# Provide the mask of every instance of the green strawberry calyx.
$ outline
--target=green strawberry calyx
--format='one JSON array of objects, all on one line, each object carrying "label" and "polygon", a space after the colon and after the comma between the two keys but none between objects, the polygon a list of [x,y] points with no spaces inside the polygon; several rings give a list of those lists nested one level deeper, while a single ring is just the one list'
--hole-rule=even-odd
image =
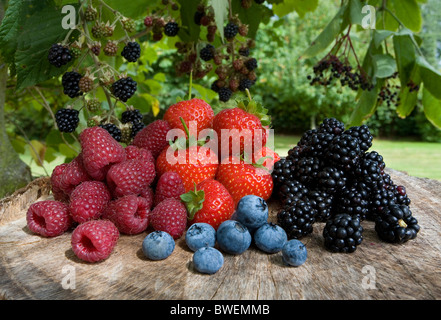
[{"label": "green strawberry calyx", "polygon": [[265,108],[261,103],[256,101],[257,100],[252,99],[251,95],[248,89],[246,89],[248,99],[244,99],[240,101],[238,101],[237,107],[247,112],[256,116],[260,119],[262,126],[267,126],[271,124],[271,118],[268,114],[268,109]]},{"label": "green strawberry calyx", "polygon": [[188,215],[187,217],[190,221],[194,219],[195,214],[200,210],[201,210],[203,206],[203,202],[205,201],[205,192],[202,190],[197,190],[196,183],[195,185],[195,189],[181,195],[180,197],[181,199],[184,203],[187,209]]}]

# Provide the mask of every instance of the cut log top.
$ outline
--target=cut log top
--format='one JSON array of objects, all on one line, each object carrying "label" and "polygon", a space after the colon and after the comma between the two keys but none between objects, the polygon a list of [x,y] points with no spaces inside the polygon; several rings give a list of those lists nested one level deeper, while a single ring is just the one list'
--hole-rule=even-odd
[{"label": "cut log top", "polygon": [[[308,249],[308,258],[305,264],[299,267],[284,266],[280,253],[270,255],[262,252],[253,246],[241,255],[236,256],[225,254],[224,266],[214,275],[203,275],[194,270],[192,263],[192,253],[186,246],[184,236],[177,241],[175,250],[169,258],[161,261],[150,261],[142,254],[141,245],[147,232],[133,236],[122,235],[113,253],[107,260],[94,264],[82,262],[74,254],[70,245],[71,231],[55,238],[45,238],[32,234],[26,226],[26,210],[32,202],[51,198],[48,179],[39,179],[0,202],[0,299],[188,299],[192,300],[223,299],[293,300],[298,299],[441,299],[441,254],[440,245],[441,215],[441,182],[413,177],[388,169],[389,173],[396,184],[405,186],[412,201],[411,208],[421,227],[417,238],[401,245],[396,245],[382,242],[375,233],[373,222],[364,221],[364,241],[353,254],[331,253],[324,248],[322,234],[324,223],[315,223],[313,234],[301,239]],[[279,207],[276,202],[270,201],[270,220],[274,222]]]}]

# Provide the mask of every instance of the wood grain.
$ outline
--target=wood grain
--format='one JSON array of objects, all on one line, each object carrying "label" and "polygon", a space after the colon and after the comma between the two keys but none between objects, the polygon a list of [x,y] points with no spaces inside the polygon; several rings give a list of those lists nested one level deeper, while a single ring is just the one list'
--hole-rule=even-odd
[{"label": "wood grain", "polygon": [[[0,201],[0,299],[181,299],[202,300],[208,299],[271,300],[319,299],[441,299],[440,234],[441,183],[437,181],[412,177],[400,172],[389,170],[394,182],[405,186],[412,201],[411,210],[422,226],[417,238],[402,245],[395,245],[381,242],[375,233],[373,223],[368,221],[362,222],[365,230],[363,242],[354,254],[338,254],[328,252],[323,246],[322,231],[325,223],[315,223],[313,234],[303,239],[308,249],[308,258],[306,264],[296,268],[283,265],[280,253],[269,255],[262,252],[253,246],[242,255],[236,256],[225,254],[225,262],[220,271],[213,275],[197,274],[192,265],[192,252],[187,248],[183,237],[177,241],[175,252],[164,261],[151,261],[145,258],[141,250],[141,243],[148,232],[133,236],[122,235],[112,255],[105,261],[95,264],[84,263],[74,255],[70,246],[71,231],[56,238],[48,239],[33,234],[27,229],[25,216],[27,208],[32,202],[50,198],[47,178],[35,181],[12,196]],[[270,200],[270,219],[274,221],[279,205]]]}]

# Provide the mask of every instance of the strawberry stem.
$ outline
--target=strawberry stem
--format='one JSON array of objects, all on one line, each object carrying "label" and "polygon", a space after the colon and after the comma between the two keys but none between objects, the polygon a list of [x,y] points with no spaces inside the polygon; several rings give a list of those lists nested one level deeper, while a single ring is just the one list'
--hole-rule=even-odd
[{"label": "strawberry stem", "polygon": [[192,71],[191,69],[190,76],[189,89],[189,93],[188,100],[191,100],[192,92]]}]

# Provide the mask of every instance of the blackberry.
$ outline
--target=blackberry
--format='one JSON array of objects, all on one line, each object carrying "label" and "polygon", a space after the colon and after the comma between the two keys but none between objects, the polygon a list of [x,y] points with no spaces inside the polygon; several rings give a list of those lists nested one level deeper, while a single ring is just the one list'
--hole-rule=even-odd
[{"label": "blackberry", "polygon": [[232,92],[230,88],[224,87],[222,88],[220,88],[218,92],[219,98],[219,100],[223,102],[227,102],[231,97],[232,96]]},{"label": "blackberry", "polygon": [[120,79],[119,80],[113,83],[111,89],[114,96],[124,102],[125,102],[130,98],[133,96],[136,91],[137,87],[137,83],[131,77],[128,77]]},{"label": "blackberry", "polygon": [[127,61],[132,62],[136,62],[139,58],[141,54],[141,49],[140,44],[134,41],[132,42],[128,42],[124,47],[121,53],[121,54]]},{"label": "blackberry", "polygon": [[177,35],[180,29],[178,23],[171,21],[167,23],[166,23],[164,27],[164,34],[170,37],[173,37]]},{"label": "blackberry", "polygon": [[318,130],[316,129],[311,129],[306,131],[305,131],[297,144],[297,146],[301,147],[305,147],[308,146],[312,137],[317,134]]},{"label": "blackberry", "polygon": [[209,44],[208,44],[203,48],[201,49],[199,55],[202,60],[207,61],[211,60],[214,58],[215,48],[213,45]]},{"label": "blackberry", "polygon": [[266,1],[264,0],[255,0],[253,1],[257,4],[262,4]]},{"label": "blackberry", "polygon": [[316,212],[316,222],[325,222],[331,217],[333,205],[334,195],[330,194],[325,191],[321,190],[311,190],[306,194],[304,195],[303,199],[309,201],[312,207]]},{"label": "blackberry", "polygon": [[358,245],[362,244],[363,236],[363,228],[360,223],[360,219],[358,217],[354,217],[343,213],[342,214],[338,214],[328,220],[323,230],[324,244],[326,248],[332,252],[351,253],[356,251]]},{"label": "blackberry", "polygon": [[271,172],[274,185],[274,190],[278,190],[280,186],[286,182],[291,181],[294,179],[293,174],[293,163],[290,159],[286,158],[281,158],[280,160],[274,163],[274,165],[272,173]]},{"label": "blackberry", "polygon": [[289,206],[293,203],[304,198],[308,191],[307,187],[298,181],[296,180],[288,180],[283,182],[280,186],[278,190],[278,196],[283,206]]},{"label": "blackberry", "polygon": [[326,154],[328,150],[329,146],[332,142],[334,138],[334,135],[327,133],[318,132],[314,134],[309,136],[307,141],[304,141],[305,145],[303,151],[305,154],[316,157],[324,157]]},{"label": "blackberry", "polygon": [[344,123],[334,118],[327,118],[323,120],[323,121],[319,126],[318,131],[323,133],[327,133],[335,135],[339,135],[344,132],[345,128],[345,127]]},{"label": "blackberry", "polygon": [[337,166],[345,170],[351,171],[356,165],[359,159],[363,154],[360,147],[359,140],[351,135],[343,133],[343,134],[334,137],[333,141],[330,144],[326,156],[329,160]]},{"label": "blackberry", "polygon": [[106,56],[116,56],[118,49],[118,44],[114,41],[110,40],[109,39],[103,49],[103,51]]},{"label": "blackberry", "polygon": [[59,68],[64,65],[65,65],[70,62],[73,58],[73,56],[71,52],[68,47],[63,46],[59,44],[53,44],[50,49],[48,55],[48,57],[49,63]]},{"label": "blackberry", "polygon": [[367,190],[358,187],[355,185],[343,189],[341,193],[339,194],[337,199],[335,208],[336,212],[343,213],[358,217],[361,221],[365,220],[369,210],[369,194]]},{"label": "blackberry", "polygon": [[137,123],[133,123],[132,126],[131,135],[133,139],[140,131],[146,127],[146,125],[144,123],[140,122],[135,122]]},{"label": "blackberry", "polygon": [[242,47],[244,48],[240,48],[239,51],[238,51],[241,56],[248,57],[250,53],[250,49],[246,47]]},{"label": "blackberry", "polygon": [[203,11],[196,11],[194,15],[193,20],[196,25],[201,25],[201,19],[205,16],[205,12]]},{"label": "blackberry", "polygon": [[354,169],[354,175],[359,181],[363,182],[371,189],[377,189],[382,188],[384,183],[383,179],[382,168],[382,164],[377,161],[373,160],[368,154],[364,154]]},{"label": "blackberry", "polygon": [[308,201],[299,200],[285,207],[277,213],[277,219],[278,223],[285,231],[289,239],[299,239],[312,233],[313,231],[313,225],[315,222],[315,216],[316,212]]},{"label": "blackberry", "polygon": [[140,111],[141,110],[135,109],[131,110],[127,110],[122,113],[121,117],[121,121],[123,124],[130,123],[135,123],[142,122],[143,118],[143,116]]},{"label": "blackberry", "polygon": [[404,186],[398,186],[393,184],[392,186],[394,194],[395,202],[397,204],[401,205],[405,205],[409,206],[411,203],[411,201],[407,194],[406,189]]},{"label": "blackberry", "polygon": [[346,185],[348,179],[345,173],[341,170],[337,168],[327,166],[322,169],[317,175],[317,188],[323,191],[333,194],[338,191],[342,190]]},{"label": "blackberry", "polygon": [[395,204],[395,199],[394,192],[385,188],[378,188],[370,191],[369,207],[369,211],[367,216],[367,220],[374,221],[378,215],[384,208],[390,205]]},{"label": "blackberry", "polygon": [[239,26],[232,22],[230,22],[225,26],[224,31],[224,37],[227,39],[233,39],[237,34],[239,30]]},{"label": "blackberry", "polygon": [[384,241],[392,243],[403,243],[415,238],[420,229],[417,219],[413,217],[412,213],[409,207],[405,205],[392,204],[383,208],[380,214],[375,218],[375,230],[380,238]]},{"label": "blackberry", "polygon": [[295,146],[288,151],[286,159],[290,160],[293,164],[297,163],[300,159],[304,157],[303,149],[301,147],[297,146]]},{"label": "blackberry", "polygon": [[62,76],[62,80],[63,92],[71,98],[74,98],[83,94],[80,90],[79,84],[80,80],[82,77],[82,75],[74,71],[70,71],[72,72],[67,72]]},{"label": "blackberry", "polygon": [[78,126],[79,122],[79,111],[75,109],[61,109],[56,112],[55,117],[56,123],[58,128],[60,132],[64,132],[69,133],[74,132]]},{"label": "blackberry", "polygon": [[257,60],[254,58],[252,58],[248,60],[245,63],[245,67],[250,71],[252,71],[256,69],[258,65]]},{"label": "blackberry", "polygon": [[116,141],[120,142],[122,137],[122,133],[120,129],[115,124],[111,123],[105,123],[107,124],[102,124],[98,126],[109,132],[109,133]]},{"label": "blackberry", "polygon": [[88,76],[83,76],[79,81],[78,85],[81,92],[88,92],[92,90],[93,89],[93,85],[94,83],[93,79]]},{"label": "blackberry", "polygon": [[294,167],[294,175],[302,184],[310,185],[315,182],[322,167],[320,159],[316,157],[311,157],[307,156],[298,160]]},{"label": "blackberry", "polygon": [[360,146],[361,151],[365,152],[369,150],[371,148],[372,144],[373,137],[367,125],[364,125],[360,126],[356,126],[352,127],[344,132],[358,139]]},{"label": "blackberry", "polygon": [[238,88],[241,91],[245,91],[246,89],[250,89],[253,84],[253,81],[252,81],[247,78],[243,78],[242,80],[241,78]]},{"label": "blackberry", "polygon": [[212,90],[217,93],[219,92],[220,88],[218,85],[218,80],[215,80],[211,85],[211,90]]}]

